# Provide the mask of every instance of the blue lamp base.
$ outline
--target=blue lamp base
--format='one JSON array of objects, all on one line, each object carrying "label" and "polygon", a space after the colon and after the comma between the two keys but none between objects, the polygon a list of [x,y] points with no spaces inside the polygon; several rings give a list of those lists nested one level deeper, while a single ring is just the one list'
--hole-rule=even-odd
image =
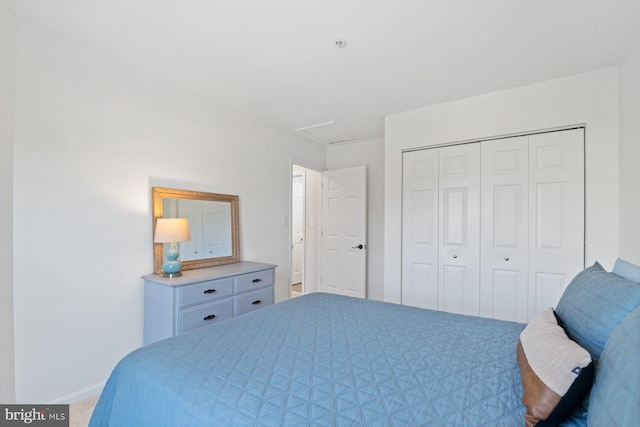
[{"label": "blue lamp base", "polygon": [[171,277],[178,277],[182,275],[181,271],[182,269],[182,262],[178,260],[179,254],[178,245],[175,243],[170,243],[167,252],[166,251],[167,260],[163,263],[162,268],[164,273],[163,277],[173,278]]}]

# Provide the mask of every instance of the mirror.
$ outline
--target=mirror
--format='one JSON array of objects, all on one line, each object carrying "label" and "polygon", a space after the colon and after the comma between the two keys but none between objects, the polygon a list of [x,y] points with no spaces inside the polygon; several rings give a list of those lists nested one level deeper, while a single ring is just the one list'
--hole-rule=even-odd
[{"label": "mirror", "polygon": [[[156,187],[152,187],[153,209],[153,235],[155,231],[157,218],[175,218],[179,217],[188,219],[191,237],[191,241],[179,243],[180,249],[180,258],[183,264],[182,270],[187,270],[240,262],[238,196]],[[154,243],[154,273],[158,274],[162,272],[166,244]]]}]

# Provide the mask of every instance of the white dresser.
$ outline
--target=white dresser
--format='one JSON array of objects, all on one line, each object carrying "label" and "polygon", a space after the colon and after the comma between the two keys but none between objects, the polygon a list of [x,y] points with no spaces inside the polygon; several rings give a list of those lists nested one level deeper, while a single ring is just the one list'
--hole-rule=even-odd
[{"label": "white dresser", "polygon": [[165,278],[160,274],[143,275],[145,285],[144,302],[144,345],[166,338],[176,336],[188,331],[255,310],[273,303],[274,285],[274,273],[276,265],[245,261],[237,263],[213,267],[183,271],[183,276],[175,278]]}]

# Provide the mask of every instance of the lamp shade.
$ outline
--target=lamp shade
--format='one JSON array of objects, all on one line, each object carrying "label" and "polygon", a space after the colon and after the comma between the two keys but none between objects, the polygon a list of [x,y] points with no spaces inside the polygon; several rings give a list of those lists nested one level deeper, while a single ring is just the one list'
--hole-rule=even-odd
[{"label": "lamp shade", "polygon": [[183,242],[191,240],[188,224],[188,220],[185,218],[157,218],[154,241],[156,243],[164,243]]}]

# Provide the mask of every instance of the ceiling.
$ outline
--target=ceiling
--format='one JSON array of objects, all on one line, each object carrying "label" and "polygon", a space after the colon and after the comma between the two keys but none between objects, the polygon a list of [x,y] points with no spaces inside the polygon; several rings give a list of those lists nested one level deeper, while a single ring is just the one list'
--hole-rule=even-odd
[{"label": "ceiling", "polygon": [[[384,115],[616,65],[640,31],[640,0],[232,0],[5,0],[21,19],[47,27],[99,49],[105,50],[213,99],[292,130],[334,120],[356,133],[365,140],[384,136]],[[346,47],[336,48],[335,39],[346,39]]]}]

